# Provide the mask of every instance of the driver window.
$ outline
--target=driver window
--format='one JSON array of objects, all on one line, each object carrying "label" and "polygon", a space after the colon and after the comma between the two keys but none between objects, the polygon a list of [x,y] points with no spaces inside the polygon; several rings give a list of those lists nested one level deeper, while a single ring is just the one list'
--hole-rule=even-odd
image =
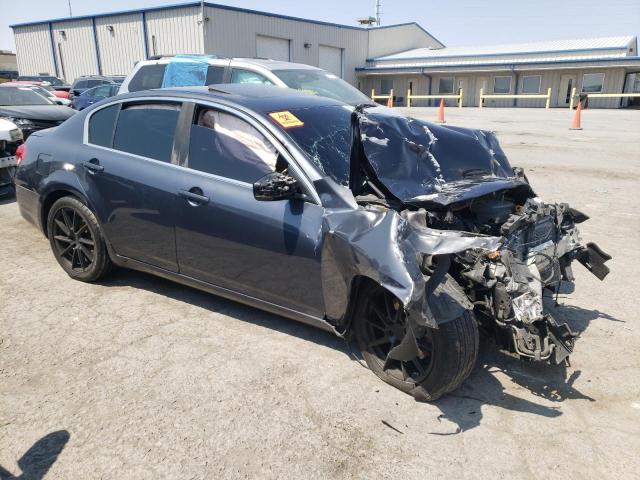
[{"label": "driver window", "polygon": [[286,170],[286,163],[277,150],[269,140],[250,124],[235,116],[221,111],[207,108],[197,108],[191,128],[188,168],[248,183],[253,183],[266,175],[275,171],[282,172]]}]

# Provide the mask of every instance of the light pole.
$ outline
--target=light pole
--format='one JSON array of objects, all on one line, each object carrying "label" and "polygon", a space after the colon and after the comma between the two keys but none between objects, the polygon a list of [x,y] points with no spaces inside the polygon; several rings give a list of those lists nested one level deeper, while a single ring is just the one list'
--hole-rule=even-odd
[{"label": "light pole", "polygon": [[69,16],[72,17],[72,13],[71,0],[68,0]]}]

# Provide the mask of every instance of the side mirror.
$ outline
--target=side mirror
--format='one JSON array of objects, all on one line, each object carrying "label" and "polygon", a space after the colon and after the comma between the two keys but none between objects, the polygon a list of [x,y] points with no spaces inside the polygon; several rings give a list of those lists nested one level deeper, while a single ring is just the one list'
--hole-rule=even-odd
[{"label": "side mirror", "polygon": [[266,175],[254,183],[253,187],[254,197],[260,201],[272,201],[289,199],[293,198],[300,193],[300,189],[296,179],[287,175],[278,172],[274,172]]}]

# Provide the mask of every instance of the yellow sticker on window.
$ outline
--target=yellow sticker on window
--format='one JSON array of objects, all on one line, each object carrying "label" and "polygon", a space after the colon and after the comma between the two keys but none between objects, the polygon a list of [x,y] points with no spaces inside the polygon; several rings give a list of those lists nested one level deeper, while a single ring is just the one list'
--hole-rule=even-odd
[{"label": "yellow sticker on window", "polygon": [[275,112],[269,113],[269,116],[284,128],[302,127],[304,123],[289,111],[282,111],[280,112]]}]

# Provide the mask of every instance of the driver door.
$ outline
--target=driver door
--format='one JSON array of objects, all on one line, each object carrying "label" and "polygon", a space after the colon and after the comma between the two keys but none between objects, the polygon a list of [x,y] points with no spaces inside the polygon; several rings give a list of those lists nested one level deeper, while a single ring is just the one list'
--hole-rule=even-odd
[{"label": "driver door", "polygon": [[322,317],[324,310],[323,306],[320,267],[322,206],[300,199],[290,199],[274,201],[257,201],[253,193],[253,183],[273,171],[287,172],[287,162],[267,135],[259,126],[229,112],[196,105],[191,125],[186,174],[181,178],[176,219],[176,238],[179,269],[181,274],[221,287],[308,314]]}]

